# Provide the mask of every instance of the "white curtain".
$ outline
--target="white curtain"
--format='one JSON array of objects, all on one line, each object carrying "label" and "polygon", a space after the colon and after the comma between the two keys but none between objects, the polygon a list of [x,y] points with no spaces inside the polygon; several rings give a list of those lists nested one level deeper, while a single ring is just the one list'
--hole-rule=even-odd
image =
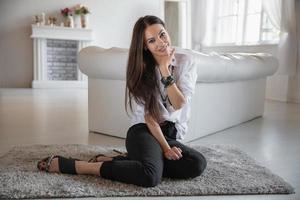
[{"label": "white curtain", "polygon": [[282,0],[262,0],[262,3],[264,11],[266,12],[271,22],[276,29],[280,30],[281,16],[281,4]]},{"label": "white curtain", "polygon": [[263,0],[263,8],[270,19],[271,23],[278,29],[280,30],[280,39],[279,43],[278,48],[279,68],[277,74],[294,76],[296,74],[297,64],[297,56],[298,50],[296,26],[295,4],[295,0]]},{"label": "white curtain", "polygon": [[178,3],[176,2],[170,2],[166,1],[165,4],[165,19],[166,27],[170,35],[172,41],[172,45],[176,46],[180,46],[180,42],[182,41],[178,41],[182,38],[179,38],[179,28],[178,30],[179,25],[178,18],[179,20],[178,9]]},{"label": "white curtain", "polygon": [[193,0],[191,1],[192,9],[192,47],[194,50],[201,51],[202,49],[202,44],[205,36],[206,28],[207,7],[207,0]]}]

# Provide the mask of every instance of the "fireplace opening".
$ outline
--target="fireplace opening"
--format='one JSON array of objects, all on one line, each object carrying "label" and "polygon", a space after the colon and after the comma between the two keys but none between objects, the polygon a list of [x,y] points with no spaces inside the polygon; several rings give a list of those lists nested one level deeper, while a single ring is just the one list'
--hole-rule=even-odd
[{"label": "fireplace opening", "polygon": [[47,79],[50,80],[78,80],[77,67],[77,60],[78,42],[74,40],[69,40],[51,39],[47,39]]}]

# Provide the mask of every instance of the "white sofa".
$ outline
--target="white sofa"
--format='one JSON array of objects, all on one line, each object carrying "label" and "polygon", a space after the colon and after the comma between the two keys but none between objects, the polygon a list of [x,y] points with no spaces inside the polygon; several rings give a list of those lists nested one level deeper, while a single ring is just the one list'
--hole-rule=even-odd
[{"label": "white sofa", "polygon": [[[191,117],[189,123],[189,129],[183,142],[191,141],[204,136],[236,125],[241,123],[263,115],[266,83],[266,77],[275,73],[278,67],[278,62],[275,58],[268,54],[248,54],[238,53],[224,54],[214,53],[206,54],[197,52],[190,50],[177,48],[176,52],[193,54],[198,68],[198,76],[195,94],[192,99],[191,110]],[[114,48],[106,49],[94,46],[83,48],[79,53],[78,58],[78,63],[81,71],[88,76],[89,131],[125,138],[127,131],[130,126],[130,120],[125,111],[125,88],[126,66],[128,54],[128,49]]]}]

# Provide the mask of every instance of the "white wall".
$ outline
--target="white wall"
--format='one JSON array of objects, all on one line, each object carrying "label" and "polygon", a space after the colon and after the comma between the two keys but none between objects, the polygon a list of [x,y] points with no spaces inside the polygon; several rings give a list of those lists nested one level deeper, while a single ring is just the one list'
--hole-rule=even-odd
[{"label": "white wall", "polygon": [[33,50],[32,39],[30,38],[31,32],[31,24],[34,20],[34,15],[45,12],[47,17],[50,15],[57,17],[61,20],[60,13],[60,9],[67,7],[71,7],[79,3],[87,6],[91,12],[90,23],[95,35],[94,44],[104,47],[110,47],[114,46],[125,47],[129,47],[133,25],[137,19],[141,16],[149,14],[163,18],[163,0],[74,0],[43,0],[0,0],[0,87],[31,87],[31,82],[33,78]]}]

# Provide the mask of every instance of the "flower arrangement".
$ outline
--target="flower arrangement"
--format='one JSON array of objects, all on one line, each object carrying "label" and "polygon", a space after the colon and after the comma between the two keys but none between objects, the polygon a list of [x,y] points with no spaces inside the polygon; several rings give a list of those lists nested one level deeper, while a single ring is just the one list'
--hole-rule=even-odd
[{"label": "flower arrangement", "polygon": [[85,15],[89,13],[90,13],[90,12],[87,7],[83,6],[81,9],[81,13]]},{"label": "flower arrangement", "polygon": [[61,10],[60,9],[60,13],[65,17],[67,17],[73,14],[71,14],[72,12],[73,11],[69,8],[65,8]]},{"label": "flower arrangement", "polygon": [[78,4],[72,9],[74,9],[74,13],[77,15],[83,15],[81,14],[85,15],[89,13],[90,13],[90,12],[87,7],[80,4]]},{"label": "flower arrangement", "polygon": [[89,27],[89,16],[86,14],[90,13],[89,9],[87,7],[80,4],[78,4],[70,8],[67,7],[61,10],[61,14],[66,18],[64,22],[64,26],[69,27],[81,28],[85,28]]},{"label": "flower arrangement", "polygon": [[75,16],[76,15],[80,15],[81,13],[81,9],[82,5],[80,4],[75,5],[73,8]]}]

